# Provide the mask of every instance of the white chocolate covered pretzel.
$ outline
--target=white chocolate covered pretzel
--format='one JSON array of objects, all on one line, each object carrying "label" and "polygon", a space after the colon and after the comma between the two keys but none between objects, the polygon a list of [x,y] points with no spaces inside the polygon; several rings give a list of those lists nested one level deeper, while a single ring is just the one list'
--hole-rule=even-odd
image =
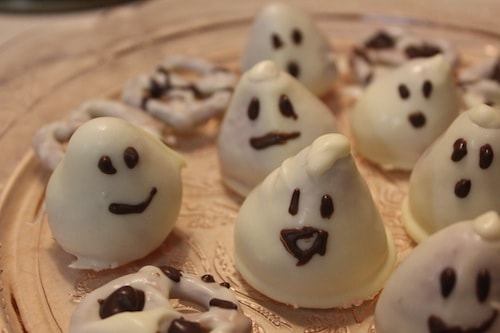
[{"label": "white chocolate covered pretzel", "polygon": [[464,70],[459,73],[459,84],[464,90],[464,100],[468,107],[472,107],[482,103],[490,105],[500,105],[500,55],[493,57],[489,57],[464,69]]},{"label": "white chocolate covered pretzel", "polygon": [[459,55],[453,46],[446,40],[438,38],[427,40],[422,39],[399,28],[393,27],[388,28],[379,30],[354,46],[349,60],[353,75],[355,80],[364,85],[370,83],[376,75],[391,68],[401,65],[411,59],[431,57],[439,53],[454,66],[458,64]]},{"label": "white chocolate covered pretzel", "polygon": [[236,82],[236,76],[226,69],[201,58],[186,58],[179,56],[171,56],[163,60],[152,75],[142,75],[127,82],[122,92],[122,99],[126,103],[144,110],[177,131],[186,131],[205,123],[212,118],[220,115],[226,110]]},{"label": "white chocolate covered pretzel", "polygon": [[[104,333],[109,332],[132,333],[179,333],[183,332],[202,333],[212,332],[225,333],[251,332],[251,321],[242,313],[237,301],[227,283],[217,283],[211,275],[196,276],[182,272],[174,268],[166,266],[161,267],[145,266],[135,273],[123,276],[106,284],[87,295],[75,310],[71,319],[69,333]],[[202,312],[181,313],[174,308],[168,298],[191,302],[207,310]]]}]

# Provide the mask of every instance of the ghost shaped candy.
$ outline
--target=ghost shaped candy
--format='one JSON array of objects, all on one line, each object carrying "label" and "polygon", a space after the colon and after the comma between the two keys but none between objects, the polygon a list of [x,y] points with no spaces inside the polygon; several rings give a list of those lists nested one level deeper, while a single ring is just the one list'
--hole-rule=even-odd
[{"label": "ghost shaped candy", "polygon": [[50,177],[46,192],[46,205],[49,224],[54,237],[64,250],[76,256],[77,260],[69,266],[75,268],[100,270],[118,266],[147,255],[163,242],[173,227],[179,212],[182,194],[181,169],[185,163],[181,157],[158,140],[143,130],[121,119],[108,117],[92,119],[82,125],[71,137],[64,158],[58,165]]},{"label": "ghost shaped candy", "polygon": [[395,265],[395,249],[389,232],[385,229],[366,183],[359,173],[350,152],[349,140],[341,134],[329,134],[320,137],[295,156],[287,159],[250,193],[242,205],[235,224],[234,245],[236,267],[247,282],[256,289],[272,299],[297,307],[316,308],[347,307],[371,298],[380,290]]},{"label": "ghost shaped candy", "polygon": [[326,38],[308,15],[286,3],[271,3],[262,9],[255,19],[243,53],[242,66],[243,71],[247,71],[260,61],[268,59],[276,62],[280,68],[295,77],[308,89],[316,95],[323,95],[328,92],[337,75],[337,71],[332,51]]},{"label": "ghost shaped candy", "polygon": [[375,312],[375,324],[377,333],[495,333],[500,332],[500,220],[497,213],[490,211],[474,219],[454,224],[436,233],[417,246],[413,252],[398,267],[387,283],[378,301]]},{"label": "ghost shaped candy", "polygon": [[218,151],[223,179],[226,185],[242,196],[246,196],[250,190],[260,182],[286,158],[294,155],[311,143],[316,138],[324,134],[337,131],[336,121],[332,112],[322,102],[288,74],[280,70],[278,66],[272,61],[264,61],[259,63],[243,75],[235,90],[232,100],[223,120],[218,139]]},{"label": "ghost shaped candy", "polygon": [[458,115],[460,104],[459,96],[456,89],[450,64],[440,55],[429,58],[412,60],[394,70],[379,76],[370,84],[357,102],[351,114],[351,128],[356,148],[362,155],[387,169],[403,169],[410,170],[424,151],[449,125]]},{"label": "ghost shaped candy", "polygon": [[418,243],[433,233],[455,222],[465,219],[470,219],[489,210],[500,212],[500,170],[498,162],[495,156],[495,152],[500,152],[500,110],[483,104],[476,106],[461,114],[419,160],[411,175],[408,195],[403,204],[402,218],[408,232]]}]

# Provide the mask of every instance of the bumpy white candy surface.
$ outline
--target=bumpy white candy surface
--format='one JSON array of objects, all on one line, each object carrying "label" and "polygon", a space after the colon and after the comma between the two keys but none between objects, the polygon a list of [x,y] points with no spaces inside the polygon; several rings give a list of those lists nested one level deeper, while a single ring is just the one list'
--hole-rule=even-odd
[{"label": "bumpy white candy surface", "polygon": [[97,270],[114,267],[145,256],[161,244],[173,227],[180,209],[182,190],[180,170],[185,164],[181,157],[147,132],[123,120],[116,118],[104,117],[91,120],[81,126],[70,139],[65,157],[58,165],[51,176],[46,193],[46,202],[49,225],[56,240],[67,252],[77,256],[77,261],[70,265],[74,268],[89,268]]},{"label": "bumpy white candy surface", "polygon": [[[201,277],[190,275],[170,267],[145,266],[137,272],[123,276],[108,283],[88,294],[78,306],[71,318],[69,333],[157,333],[178,332],[203,333],[207,332],[220,333],[246,333],[251,331],[251,322],[242,312],[232,291],[216,282],[211,275],[205,275]],[[176,310],[169,301],[170,298],[194,303],[204,308],[205,312],[182,313]]]},{"label": "bumpy white candy surface", "polygon": [[316,139],[313,144],[287,160],[250,193],[241,207],[235,226],[235,263],[238,270],[249,284],[270,298],[297,307],[317,308],[346,307],[370,298],[380,289],[394,267],[395,261],[395,251],[390,234],[384,227],[367,185],[359,173],[350,152],[350,145],[346,137],[340,134],[329,134]]},{"label": "bumpy white candy surface", "polygon": [[455,86],[450,64],[440,55],[431,58],[413,60],[392,71],[377,77],[367,88],[354,107],[351,117],[351,127],[357,150],[369,159],[387,169],[411,169],[425,149],[445,130],[458,114],[460,101]]},{"label": "bumpy white candy surface", "polygon": [[284,159],[297,153],[320,135],[337,131],[336,121],[331,110],[293,78],[285,72],[281,71],[275,63],[270,61],[262,61],[242,76],[222,123],[218,139],[218,152],[224,181],[227,185],[238,193],[244,196],[273,170],[281,164]]},{"label": "bumpy white candy surface", "polygon": [[489,210],[500,212],[500,167],[497,154],[500,150],[500,110],[484,105],[478,105],[461,114],[421,158],[412,172],[408,196],[403,205],[403,221],[409,233],[418,243],[433,233],[455,222],[472,218]]},{"label": "bumpy white candy surface", "polygon": [[377,333],[420,333],[424,332],[435,333],[467,333],[493,333],[500,332],[500,260],[500,221],[497,212],[488,212],[472,220],[456,223],[436,233],[417,246],[413,252],[398,267],[387,283],[378,301],[375,312],[375,324]]},{"label": "bumpy white candy surface", "polygon": [[323,95],[331,88],[333,82],[337,75],[337,71],[332,51],[325,36],[318,28],[310,17],[296,8],[284,3],[272,3],[263,8],[255,19],[243,54],[242,69],[246,71],[259,62],[267,59],[275,61],[282,70],[286,71],[298,79],[304,86],[317,95]]}]

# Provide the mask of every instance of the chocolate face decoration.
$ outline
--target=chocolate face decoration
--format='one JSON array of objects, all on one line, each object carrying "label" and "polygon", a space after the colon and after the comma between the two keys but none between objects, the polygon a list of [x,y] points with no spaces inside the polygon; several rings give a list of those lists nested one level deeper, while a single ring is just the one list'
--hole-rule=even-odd
[{"label": "chocolate face decoration", "polygon": [[233,98],[222,122],[218,140],[218,151],[223,179],[226,185],[243,196],[247,195],[249,191],[261,181],[286,158],[295,154],[308,145],[316,138],[321,135],[337,131],[335,119],[332,112],[319,100],[288,74],[280,70],[276,64],[270,61],[263,61],[244,74],[236,88]]},{"label": "chocolate face decoration", "polygon": [[392,71],[379,76],[368,86],[354,108],[351,117],[351,128],[357,149],[366,157],[387,169],[412,169],[417,160],[428,146],[445,130],[458,114],[459,108],[459,99],[454,82],[450,64],[440,55],[430,58],[413,60]]},{"label": "chocolate face decoration", "polygon": [[140,129],[121,119],[104,117],[94,119],[81,126],[71,138],[64,158],[50,178],[46,195],[48,221],[55,239],[66,251],[76,256],[78,260],[70,266],[76,268],[89,268],[97,270],[114,267],[145,256],[161,244],[173,227],[180,209],[182,190],[180,171],[184,164],[182,158],[159,141]]},{"label": "chocolate face decoration", "polygon": [[285,3],[273,3],[266,6],[256,17],[243,54],[242,68],[245,72],[261,61],[268,59],[274,61],[281,69],[297,79],[308,89],[316,95],[323,95],[330,90],[333,82],[337,75],[336,67],[330,47],[326,38],[308,15]]},{"label": "chocolate face decoration", "polygon": [[[214,277],[208,274],[201,277],[185,273],[175,268],[167,266],[144,266],[137,272],[120,277],[96,289],[86,296],[73,313],[68,333],[110,332],[137,333],[181,333],[185,332],[196,333],[214,332],[227,333],[249,333],[251,329],[251,321],[244,316],[234,295],[226,283],[216,283]],[[207,310],[203,312],[179,312],[170,304],[170,299],[177,299],[181,301],[188,301]]]},{"label": "chocolate face decoration", "polygon": [[415,167],[410,178],[409,192],[403,206],[403,221],[409,233],[417,242],[421,241],[438,230],[463,219],[469,219],[489,210],[500,211],[500,203],[498,199],[500,192],[500,173],[498,169],[498,153],[500,153],[500,110],[485,105],[478,105],[461,114],[450,126],[446,131],[428,150]]},{"label": "chocolate face decoration", "polygon": [[377,332],[382,333],[492,333],[500,331],[499,305],[500,297],[500,266],[498,258],[500,257],[500,219],[496,212],[491,211],[481,215],[475,219],[456,223],[445,228],[434,234],[417,246],[413,252],[398,267],[385,286],[378,301],[375,312],[375,324]]},{"label": "chocolate face decoration", "polygon": [[395,251],[389,234],[387,234],[367,186],[358,171],[350,152],[350,145],[346,137],[340,134],[328,134],[320,137],[296,155],[287,159],[249,194],[240,209],[235,226],[235,264],[240,273],[250,285],[272,299],[298,307],[323,308],[347,306],[372,297],[380,289],[395,264]]}]

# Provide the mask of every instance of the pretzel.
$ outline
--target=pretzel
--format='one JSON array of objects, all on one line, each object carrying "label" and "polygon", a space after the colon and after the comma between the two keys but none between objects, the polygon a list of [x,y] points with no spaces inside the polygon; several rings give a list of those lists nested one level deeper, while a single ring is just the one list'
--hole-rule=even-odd
[{"label": "pretzel", "polygon": [[494,57],[488,57],[481,61],[466,68],[459,73],[459,85],[464,89],[464,102],[470,107],[476,104],[484,103],[491,106],[496,105],[500,105],[500,56],[498,55]]},{"label": "pretzel", "polygon": [[[182,272],[174,268],[166,266],[159,267],[151,266],[145,266],[135,273],[123,276],[106,284],[87,295],[77,307],[71,318],[69,333],[104,333],[108,332],[133,333],[171,333],[182,332],[205,333],[209,332],[226,333],[240,333],[251,332],[251,321],[242,313],[237,301],[227,283],[216,283],[211,274],[200,277]],[[177,311],[170,302],[169,298],[177,299],[194,303],[204,308],[206,312],[195,312],[191,311],[184,313]]]},{"label": "pretzel", "polygon": [[35,134],[32,140],[32,146],[36,155],[44,167],[50,170],[54,170],[57,165],[65,155],[64,143],[68,141],[74,132],[85,122],[93,118],[107,116],[122,118],[133,123],[138,126],[143,128],[154,136],[160,139],[162,138],[161,126],[154,119],[140,111],[116,101],[100,99],[94,99],[83,103],[80,107],[70,113],[68,119],[47,124],[39,129]]},{"label": "pretzel", "polygon": [[355,45],[350,55],[349,62],[355,80],[363,85],[367,85],[372,81],[373,77],[381,72],[400,65],[412,59],[422,57],[429,57],[434,55],[440,53],[455,67],[458,63],[458,54],[451,44],[442,39],[424,40],[405,31],[396,27],[392,27],[377,31],[357,45]]},{"label": "pretzel", "polygon": [[126,103],[144,110],[169,126],[175,131],[189,131],[213,118],[222,114],[228,106],[236,80],[236,76],[227,70],[201,58],[186,58],[179,56],[171,56],[163,60],[154,73],[150,75],[142,75],[127,82],[122,92],[122,100]]}]

